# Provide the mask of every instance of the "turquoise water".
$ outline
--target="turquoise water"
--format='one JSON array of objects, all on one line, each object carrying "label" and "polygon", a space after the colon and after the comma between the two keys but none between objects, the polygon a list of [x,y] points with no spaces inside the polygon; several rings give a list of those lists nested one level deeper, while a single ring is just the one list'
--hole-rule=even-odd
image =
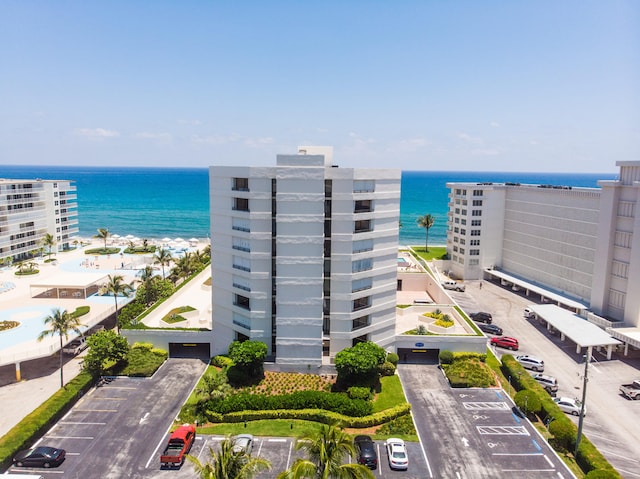
[{"label": "turquoise water", "polygon": [[[205,238],[209,236],[209,209],[208,168],[121,168],[32,166],[4,166],[0,167],[0,177],[19,179],[63,179],[75,181],[77,186],[80,235],[86,237],[94,236],[98,228],[108,228],[110,232],[124,236],[130,234],[143,238],[181,237],[187,239],[192,237]],[[616,179],[616,173],[589,174],[475,172],[405,171],[402,176],[400,245],[425,244],[425,231],[417,226],[416,217],[431,213],[437,220],[429,231],[429,245],[445,244],[448,203],[447,182],[511,182],[590,187],[596,187],[599,179]]]}]

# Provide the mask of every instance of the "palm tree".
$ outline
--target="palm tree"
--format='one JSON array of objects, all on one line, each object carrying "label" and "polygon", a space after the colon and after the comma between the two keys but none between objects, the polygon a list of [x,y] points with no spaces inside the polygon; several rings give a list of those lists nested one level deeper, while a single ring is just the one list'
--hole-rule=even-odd
[{"label": "palm tree", "polygon": [[109,230],[106,228],[98,228],[97,231],[98,233],[93,237],[95,238],[102,239],[104,242],[104,249],[106,252],[107,246],[107,240],[110,235]]},{"label": "palm tree", "polygon": [[82,334],[79,328],[81,325],[79,318],[70,314],[65,310],[53,309],[52,314],[44,319],[44,324],[50,324],[50,329],[42,331],[37,338],[38,341],[42,341],[45,337],[58,334],[60,339],[60,349],[59,353],[60,359],[60,374],[61,388],[64,387],[63,370],[63,337],[68,340],[68,335],[71,330],[79,334]]},{"label": "palm tree", "polygon": [[44,246],[47,247],[47,252],[48,258],[49,260],[52,253],[52,248],[56,243],[55,237],[51,234],[50,233],[46,233],[41,241]]},{"label": "palm tree", "polygon": [[145,298],[145,303],[148,307],[151,301],[151,293],[152,293],[151,289],[152,283],[155,279],[154,271],[151,266],[147,265],[140,272],[140,281],[144,288]]},{"label": "palm tree", "polygon": [[419,227],[425,228],[426,235],[425,248],[425,252],[428,252],[428,234],[429,230],[433,225],[435,221],[435,217],[430,214],[427,214],[422,216],[418,217],[416,221]]},{"label": "palm tree", "polygon": [[171,253],[168,249],[164,248],[160,248],[155,254],[153,258],[154,260],[154,264],[160,264],[162,268],[162,274],[164,280],[165,278],[165,266],[169,266],[173,258]]},{"label": "palm tree", "polygon": [[104,287],[107,293],[113,294],[115,303],[115,319],[117,332],[119,335],[120,327],[118,317],[118,296],[121,295],[125,297],[129,297],[129,296],[134,289],[132,285],[124,282],[123,276],[119,275],[113,275],[115,276],[108,275],[108,280]]},{"label": "palm tree", "polygon": [[203,463],[196,457],[189,455],[186,456],[189,461],[193,463],[197,476],[201,479],[251,479],[261,472],[271,468],[270,462],[264,459],[251,457],[246,451],[233,451],[233,440],[228,436],[221,444],[221,448],[219,452],[214,451],[213,447],[209,447],[209,452],[211,456],[211,460]]},{"label": "palm tree", "polygon": [[323,425],[319,431],[313,434],[300,437],[296,443],[296,450],[303,450],[308,454],[308,459],[297,459],[289,469],[279,474],[277,479],[321,479],[338,478],[361,479],[375,479],[373,473],[365,466],[355,463],[343,464],[345,457],[357,455],[352,438],[336,425]]}]

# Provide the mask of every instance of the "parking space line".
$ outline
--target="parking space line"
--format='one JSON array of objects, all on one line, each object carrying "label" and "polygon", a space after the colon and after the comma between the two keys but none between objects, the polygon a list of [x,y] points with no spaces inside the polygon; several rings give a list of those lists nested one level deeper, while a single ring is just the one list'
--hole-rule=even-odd
[{"label": "parking space line", "polygon": [[130,398],[112,397],[103,397],[99,398],[95,398],[95,400],[106,400],[123,401],[127,400]]},{"label": "parking space line", "polygon": [[631,457],[615,453],[610,450],[599,448],[600,451],[607,451],[607,454],[615,455],[615,456],[623,458],[629,461],[636,462],[636,463],[639,462],[638,460]]},{"label": "parking space line", "polygon": [[[18,469],[12,468],[10,470],[11,472],[20,473],[31,473],[38,474],[42,472],[42,470],[40,469],[30,469],[22,468]],[[62,474],[66,473],[64,471],[47,469],[46,474],[51,474]]]},{"label": "parking space line", "polygon": [[640,474],[636,473],[638,472],[634,472],[623,469],[616,467],[616,470],[622,474],[625,476],[623,477],[628,477],[633,476],[640,477]]},{"label": "parking space line", "polygon": [[287,458],[286,470],[288,470],[290,466],[291,457],[292,455],[293,445],[293,441],[291,441],[289,445],[289,452]]},{"label": "parking space line", "polygon": [[509,409],[508,405],[504,402],[463,402],[463,407],[468,410],[505,410]]},{"label": "parking space line", "polygon": [[102,409],[87,409],[83,410],[75,410],[78,412],[114,412],[112,413],[118,412],[118,410]]},{"label": "parking space line", "polygon": [[47,435],[46,437],[50,439],[75,439],[88,440],[92,440],[95,438],[92,436],[61,436]]},{"label": "parking space line", "polygon": [[555,466],[552,461],[548,458],[546,454],[545,453],[544,457],[546,461],[547,461],[550,466],[555,468]]},{"label": "parking space line", "polygon": [[66,425],[106,425],[106,423],[104,422],[80,422],[66,421],[62,422],[62,421],[57,424]]},{"label": "parking space line", "polygon": [[289,440],[285,438],[270,438],[266,440],[268,441],[266,442],[286,442]]},{"label": "parking space line", "polygon": [[484,435],[525,435],[529,436],[530,434],[524,426],[476,426],[478,433]]}]

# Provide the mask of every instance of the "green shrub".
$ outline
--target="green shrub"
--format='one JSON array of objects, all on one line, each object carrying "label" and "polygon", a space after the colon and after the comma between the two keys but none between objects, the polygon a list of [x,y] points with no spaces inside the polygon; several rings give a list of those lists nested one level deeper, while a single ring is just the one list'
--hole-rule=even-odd
[{"label": "green shrub", "polygon": [[441,364],[451,364],[453,361],[453,357],[454,357],[452,352],[448,350],[440,350],[439,355],[439,360]]},{"label": "green shrub", "polygon": [[90,306],[81,306],[77,308],[76,309],[76,310],[71,313],[72,317],[80,317],[89,313],[90,309]]},{"label": "green shrub", "polygon": [[518,392],[514,397],[514,401],[519,408],[527,414],[537,414],[541,409],[541,403],[538,396],[536,392],[529,390],[525,389]]},{"label": "green shrub", "polygon": [[391,363],[396,367],[399,361],[399,356],[395,353],[390,352],[390,353],[387,354],[386,362],[387,361]]},{"label": "green shrub", "polygon": [[360,387],[354,386],[347,389],[347,394],[350,399],[359,399],[369,401],[373,399],[373,395],[370,389],[365,387]]},{"label": "green shrub", "polygon": [[211,364],[214,366],[222,368],[228,368],[234,365],[233,360],[231,360],[228,356],[218,355],[214,356],[211,360]]},{"label": "green shrub", "polygon": [[416,432],[412,417],[410,414],[408,414],[392,420],[384,424],[378,429],[377,434],[388,435],[386,436],[409,435],[415,435]]},{"label": "green shrub", "polygon": [[381,376],[392,376],[394,375],[396,370],[396,366],[392,363],[388,361],[378,366]]},{"label": "green shrub", "polygon": [[574,447],[576,433],[575,426],[571,421],[566,418],[560,418],[551,422],[549,426],[549,431],[553,438],[551,442],[553,443],[556,449],[563,451],[570,451]]},{"label": "green shrub", "polygon": [[584,479],[618,479],[621,477],[617,472],[609,470],[598,469],[591,471],[585,475]]},{"label": "green shrub", "polygon": [[140,342],[135,342],[131,347],[131,349],[142,349],[147,351],[151,351],[154,347],[152,343]]}]

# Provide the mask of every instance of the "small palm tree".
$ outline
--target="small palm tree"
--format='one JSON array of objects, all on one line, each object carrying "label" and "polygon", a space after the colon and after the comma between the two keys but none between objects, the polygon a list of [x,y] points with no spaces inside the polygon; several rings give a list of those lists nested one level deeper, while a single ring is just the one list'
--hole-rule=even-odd
[{"label": "small palm tree", "polygon": [[113,294],[115,303],[115,318],[117,333],[119,334],[120,330],[120,326],[118,318],[118,296],[120,295],[125,297],[129,297],[129,296],[134,289],[132,285],[124,282],[123,276],[119,275],[113,275],[115,276],[108,275],[107,282],[104,287],[107,293]]},{"label": "small palm tree", "polygon": [[107,246],[107,239],[109,238],[110,234],[108,229],[106,228],[98,228],[97,231],[98,233],[93,237],[95,238],[102,239],[104,242],[104,249],[106,252]]},{"label": "small palm tree", "polygon": [[48,258],[49,260],[52,254],[52,249],[53,247],[56,243],[55,237],[51,234],[50,233],[46,233],[41,241],[43,245],[47,248],[47,252]]},{"label": "small palm tree", "polygon": [[422,216],[418,217],[416,221],[419,227],[425,228],[426,235],[425,248],[425,252],[428,252],[428,236],[429,230],[433,225],[435,221],[435,217],[430,214],[427,214]]},{"label": "small palm tree", "polygon": [[44,319],[44,324],[50,324],[50,329],[42,331],[37,338],[38,341],[42,341],[47,336],[59,335],[60,341],[60,349],[59,353],[60,359],[60,376],[61,388],[64,387],[63,370],[63,338],[68,339],[69,332],[73,331],[78,334],[82,334],[79,328],[81,325],[79,318],[70,314],[65,310],[53,309],[51,314]]},{"label": "small palm tree", "polygon": [[289,469],[279,474],[277,479],[318,479],[339,478],[362,479],[375,479],[373,473],[365,466],[355,463],[343,464],[345,458],[349,456],[354,457],[356,453],[355,447],[350,436],[341,429],[335,425],[323,425],[318,432],[300,437],[296,443],[296,450],[302,450],[307,453],[308,459],[297,459]]},{"label": "small palm tree", "polygon": [[145,303],[148,307],[151,301],[151,296],[152,282],[156,279],[153,268],[148,265],[140,271],[140,281],[144,288],[145,298]]},{"label": "small palm tree", "polygon": [[164,280],[165,278],[165,266],[169,266],[173,259],[171,253],[168,249],[164,248],[160,248],[155,254],[153,258],[154,260],[154,264],[160,264],[162,268],[162,274]]},{"label": "small palm tree", "polygon": [[257,476],[257,474],[271,468],[270,462],[264,459],[251,457],[246,451],[233,451],[233,440],[228,436],[221,444],[221,449],[217,452],[210,446],[209,451],[212,460],[203,463],[196,457],[189,455],[186,456],[189,461],[193,463],[197,476],[201,479],[251,479]]}]

